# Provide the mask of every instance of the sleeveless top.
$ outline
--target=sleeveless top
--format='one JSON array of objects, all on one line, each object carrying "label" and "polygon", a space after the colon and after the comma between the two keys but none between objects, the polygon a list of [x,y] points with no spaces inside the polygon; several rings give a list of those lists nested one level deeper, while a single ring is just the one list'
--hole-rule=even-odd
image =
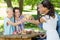
[{"label": "sleeveless top", "polygon": [[58,19],[56,14],[54,19],[53,17],[52,19],[51,15],[49,18],[49,15],[45,15],[47,16],[41,17],[47,21],[45,22],[43,22],[43,29],[47,31],[50,30],[56,30],[57,23]]},{"label": "sleeveless top", "polygon": [[9,21],[9,20],[13,22],[14,22],[14,18],[13,16],[10,20],[7,16],[4,20],[4,35],[8,35],[13,34],[14,30],[15,32],[15,27],[12,25],[7,25],[7,21]]}]

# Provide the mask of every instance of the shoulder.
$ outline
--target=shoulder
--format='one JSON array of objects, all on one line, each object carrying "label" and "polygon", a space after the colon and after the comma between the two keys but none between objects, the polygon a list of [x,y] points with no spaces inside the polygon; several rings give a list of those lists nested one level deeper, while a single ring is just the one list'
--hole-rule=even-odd
[{"label": "shoulder", "polygon": [[42,23],[47,21],[47,20],[44,16],[40,18],[40,22]]},{"label": "shoulder", "polygon": [[60,19],[60,15],[56,13],[55,14],[57,17],[59,21]]},{"label": "shoulder", "polygon": [[43,19],[48,20],[49,19],[49,15],[46,15],[42,17]]},{"label": "shoulder", "polygon": [[14,17],[13,17],[9,20],[13,21],[14,19]]},{"label": "shoulder", "polygon": [[21,14],[20,19],[24,18],[24,15],[22,15]]},{"label": "shoulder", "polygon": [[13,19],[14,19],[14,17],[10,18]]},{"label": "shoulder", "polygon": [[7,16],[6,18],[5,16],[4,21],[6,21],[10,20]]},{"label": "shoulder", "polygon": [[26,15],[22,14],[21,17],[24,17]]},{"label": "shoulder", "polygon": [[55,14],[55,19],[58,20],[58,15]]},{"label": "shoulder", "polygon": [[4,25],[6,25],[6,24],[10,19],[7,17],[5,17],[4,20]]}]

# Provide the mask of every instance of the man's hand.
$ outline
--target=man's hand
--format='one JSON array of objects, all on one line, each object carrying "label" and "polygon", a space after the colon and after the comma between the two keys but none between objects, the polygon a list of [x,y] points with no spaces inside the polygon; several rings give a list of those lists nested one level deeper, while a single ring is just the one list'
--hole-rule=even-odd
[{"label": "man's hand", "polygon": [[41,38],[45,38],[46,36],[46,34],[43,34],[43,33],[39,35]]}]

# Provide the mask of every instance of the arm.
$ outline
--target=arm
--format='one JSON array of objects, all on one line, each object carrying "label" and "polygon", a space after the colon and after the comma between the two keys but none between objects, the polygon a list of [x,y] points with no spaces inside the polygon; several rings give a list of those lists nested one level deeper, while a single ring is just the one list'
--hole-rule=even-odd
[{"label": "arm", "polygon": [[29,20],[26,22],[29,22],[37,25],[41,23],[37,20]]},{"label": "arm", "polygon": [[7,23],[11,25],[16,26],[22,23],[21,22],[21,21],[14,23],[9,20]]},{"label": "arm", "polygon": [[39,20],[28,20],[26,21],[37,25],[39,25],[41,23],[46,22],[44,18],[40,18],[40,23]]}]

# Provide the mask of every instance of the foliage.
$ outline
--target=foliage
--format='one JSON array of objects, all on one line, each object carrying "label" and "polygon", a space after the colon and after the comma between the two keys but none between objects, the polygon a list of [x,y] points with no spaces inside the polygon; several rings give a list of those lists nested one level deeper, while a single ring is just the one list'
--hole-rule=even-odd
[{"label": "foliage", "polygon": [[52,3],[53,3],[55,7],[59,7],[60,9],[60,0],[50,0],[51,2]]},{"label": "foliage", "polygon": [[34,6],[38,4],[37,3],[41,2],[41,0],[25,0],[24,5],[31,5],[31,9],[33,10]]},{"label": "foliage", "polygon": [[4,2],[2,1],[4,0],[0,0],[0,3]]},{"label": "foliage", "polygon": [[1,17],[0,16],[0,20],[3,20],[5,18]]},{"label": "foliage", "polygon": [[25,5],[34,5],[40,2],[42,0],[25,0]]},{"label": "foliage", "polygon": [[18,0],[12,0],[12,5],[13,7],[18,6]]},{"label": "foliage", "polygon": [[3,29],[4,25],[2,24],[0,24],[0,32],[3,32],[4,31],[4,27]]}]

